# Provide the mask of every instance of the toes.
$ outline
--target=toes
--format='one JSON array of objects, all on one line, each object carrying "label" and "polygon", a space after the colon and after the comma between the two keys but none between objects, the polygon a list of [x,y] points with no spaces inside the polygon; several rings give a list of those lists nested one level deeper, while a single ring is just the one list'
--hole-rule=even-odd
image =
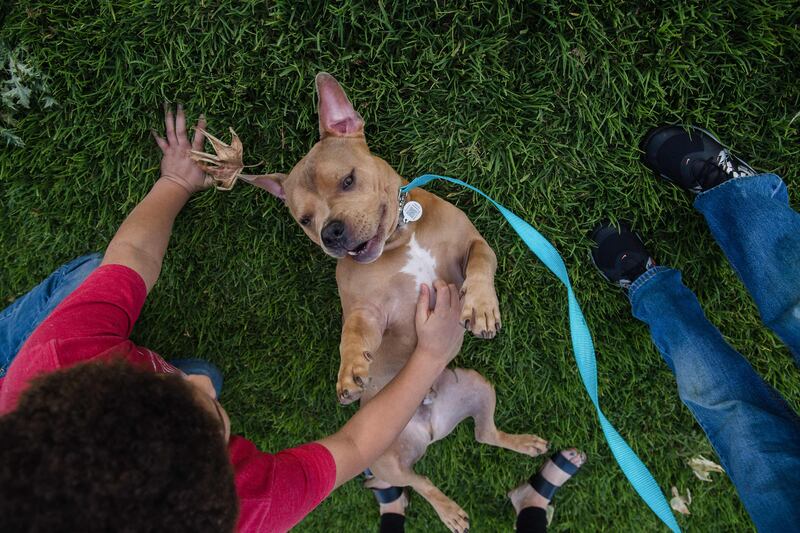
[{"label": "toes", "polygon": [[441,520],[450,531],[458,533],[467,533],[469,529],[469,518],[465,511],[452,501],[450,501],[444,509],[438,507],[437,512]]},{"label": "toes", "polygon": [[453,516],[452,518],[445,522],[446,526],[454,533],[468,533],[469,529],[469,520],[466,514],[462,512],[463,513]]},{"label": "toes", "polygon": [[586,454],[574,448],[570,448],[561,452],[567,459],[576,466],[581,466],[585,463],[586,459]]},{"label": "toes", "polygon": [[483,339],[492,339],[496,334],[496,330],[493,326],[492,320],[491,322],[487,313],[481,313],[477,320],[473,329],[473,333]]},{"label": "toes", "polygon": [[545,440],[538,437],[534,435],[527,435],[526,438],[525,449],[524,453],[533,457],[546,453],[549,449],[549,443]]},{"label": "toes", "polygon": [[550,445],[549,442],[544,440],[537,437],[535,437],[535,442],[534,446],[539,452],[540,453],[545,453],[550,449]]},{"label": "toes", "polygon": [[352,358],[353,361],[343,362],[341,366],[337,383],[337,395],[340,402],[345,405],[353,402],[360,398],[364,388],[370,381],[369,374],[370,362],[373,356],[368,352],[362,352],[360,357]]},{"label": "toes", "polygon": [[463,305],[460,321],[461,325],[467,330],[471,330],[471,325],[475,324],[474,310],[472,306],[467,303]]},{"label": "toes", "polygon": [[358,387],[354,385],[350,386],[344,386],[337,388],[339,402],[343,405],[347,405],[359,399],[361,395],[362,390]]},{"label": "toes", "polygon": [[483,339],[491,339],[495,337],[500,325],[498,321],[494,320],[494,313],[490,313],[483,312],[469,305],[465,304],[463,311],[462,309],[461,323],[464,328],[471,332],[476,336]]},{"label": "toes", "polygon": [[545,440],[540,438],[535,435],[514,435],[513,438],[515,439],[516,445],[511,448],[516,451],[532,457],[536,457],[545,453],[550,449],[550,443]]},{"label": "toes", "polygon": [[583,452],[578,451],[575,457],[571,459],[572,463],[579,467],[584,465],[586,463],[587,457],[585,453]]},{"label": "toes", "polygon": [[350,388],[346,386],[337,386],[337,396],[340,404],[344,405],[348,405],[359,399],[361,395],[361,391],[356,389],[355,387]]},{"label": "toes", "polygon": [[340,404],[347,405],[359,399],[363,390],[364,378],[351,374],[350,376],[344,375],[339,381],[337,385],[337,393]]},{"label": "toes", "polygon": [[472,289],[467,289],[466,285],[462,288],[463,302],[463,306],[460,320],[462,325],[476,336],[483,339],[490,339],[494,338],[501,327],[501,323],[498,303],[492,289],[491,294],[487,294],[483,291]]}]

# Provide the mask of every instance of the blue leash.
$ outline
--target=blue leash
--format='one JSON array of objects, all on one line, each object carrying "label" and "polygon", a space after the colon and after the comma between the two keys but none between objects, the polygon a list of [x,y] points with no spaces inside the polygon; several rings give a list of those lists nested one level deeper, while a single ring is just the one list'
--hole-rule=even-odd
[{"label": "blue leash", "polygon": [[584,385],[596,409],[601,427],[611,450],[622,471],[638,494],[667,527],[676,533],[681,531],[665,497],[648,469],[608,420],[601,410],[598,398],[597,375],[597,364],[591,335],[580,307],[573,291],[563,259],[553,245],[544,238],[536,229],[477,188],[455,178],[430,174],[426,174],[416,178],[400,189],[401,194],[406,194],[413,189],[427,184],[434,180],[441,179],[463,186],[479,194],[491,202],[501,213],[529,248],[561,281],[567,288],[571,340],[573,345],[575,359]]}]

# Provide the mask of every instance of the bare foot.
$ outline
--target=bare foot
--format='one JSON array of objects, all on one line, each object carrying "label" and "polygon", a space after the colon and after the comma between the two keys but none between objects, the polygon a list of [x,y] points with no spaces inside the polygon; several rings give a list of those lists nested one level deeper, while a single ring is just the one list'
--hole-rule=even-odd
[{"label": "bare foot", "polygon": [[[525,482],[507,494],[518,515],[522,509],[529,507],[537,507],[545,509],[550,501],[535,491],[529,483]],[[572,476],[553,463],[549,458],[544,465],[539,471],[545,479],[554,485],[559,487],[569,480]],[[568,460],[577,467],[581,467],[586,461],[586,455],[574,448],[560,451],[560,453]]]}]

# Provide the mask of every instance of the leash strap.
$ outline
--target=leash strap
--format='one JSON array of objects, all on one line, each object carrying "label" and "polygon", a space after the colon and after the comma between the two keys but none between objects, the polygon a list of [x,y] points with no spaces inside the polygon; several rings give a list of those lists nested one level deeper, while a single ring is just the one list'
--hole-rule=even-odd
[{"label": "leash strap", "polygon": [[638,494],[666,526],[674,532],[679,533],[680,529],[665,497],[648,469],[604,415],[599,406],[597,379],[597,363],[592,338],[579,304],[574,294],[564,262],[556,248],[528,223],[475,187],[455,178],[430,174],[426,174],[416,178],[401,188],[401,194],[439,179],[463,186],[481,195],[496,207],[529,248],[567,288],[570,332],[576,362],[585,388],[595,408],[604,434],[611,450],[622,471]]}]

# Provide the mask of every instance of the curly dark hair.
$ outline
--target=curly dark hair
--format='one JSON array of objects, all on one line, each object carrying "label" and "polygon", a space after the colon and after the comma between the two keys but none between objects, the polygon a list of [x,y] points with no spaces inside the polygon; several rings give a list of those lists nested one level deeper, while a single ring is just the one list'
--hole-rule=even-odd
[{"label": "curly dark hair", "polygon": [[120,361],[84,363],[37,378],[22,395],[16,409],[0,418],[0,532],[57,532],[229,532],[234,529],[238,513],[238,501],[233,480],[233,471],[218,419],[199,404],[191,385],[177,375],[155,374]]}]

